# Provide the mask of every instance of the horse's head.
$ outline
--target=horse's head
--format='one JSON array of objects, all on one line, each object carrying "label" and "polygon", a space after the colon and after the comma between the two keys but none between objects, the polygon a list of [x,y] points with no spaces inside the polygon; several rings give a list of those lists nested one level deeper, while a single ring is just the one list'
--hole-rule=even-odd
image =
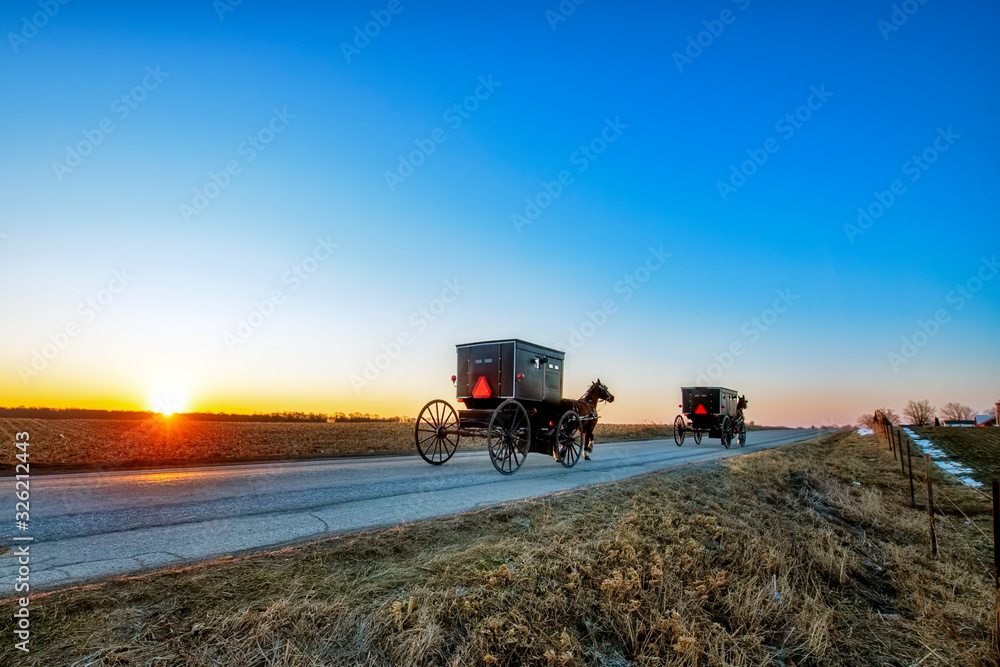
[{"label": "horse's head", "polygon": [[593,384],[596,386],[597,394],[597,398],[600,400],[604,400],[610,403],[614,402],[615,398],[610,392],[605,384],[603,384],[599,379]]},{"label": "horse's head", "polygon": [[737,409],[744,409],[748,407],[748,402],[744,394],[738,397]]}]

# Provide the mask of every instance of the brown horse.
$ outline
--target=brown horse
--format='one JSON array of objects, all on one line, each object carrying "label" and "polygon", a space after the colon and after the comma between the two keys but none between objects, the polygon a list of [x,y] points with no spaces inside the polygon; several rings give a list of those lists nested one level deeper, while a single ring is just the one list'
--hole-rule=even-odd
[{"label": "brown horse", "polygon": [[736,420],[738,421],[743,418],[744,414],[744,408],[748,407],[748,402],[744,394],[738,397],[736,416]]},{"label": "brown horse", "polygon": [[[593,448],[593,435],[598,419],[597,407],[600,400],[611,403],[616,399],[598,378],[579,400],[563,399],[560,403],[565,410],[574,410],[581,416],[581,433],[584,441],[585,459],[590,460],[589,454]],[[557,461],[559,455],[555,454]]]}]

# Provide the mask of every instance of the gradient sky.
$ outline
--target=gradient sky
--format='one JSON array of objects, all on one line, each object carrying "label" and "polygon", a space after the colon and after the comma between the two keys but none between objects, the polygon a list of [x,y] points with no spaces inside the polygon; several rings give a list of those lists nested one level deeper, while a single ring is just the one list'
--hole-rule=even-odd
[{"label": "gradient sky", "polygon": [[[558,2],[344,1],[324,9],[314,2],[71,2],[61,5],[16,0],[0,7],[3,145],[0,149],[0,404],[142,409],[356,411],[414,415],[430,398],[454,398],[455,343],[514,336],[567,351],[565,395],[576,397],[599,375],[619,399],[601,412],[609,421],[673,421],[681,386],[710,380],[748,394],[748,418],[771,424],[846,423],[882,404],[900,410],[908,399],[964,402],[979,411],[1000,398],[1000,282],[983,262],[996,256],[1000,7],[992,1],[911,2],[905,24],[890,2],[585,2],[561,17]],[[565,183],[528,226],[513,221],[562,174]],[[401,159],[429,142],[435,147],[402,182],[386,183]],[[865,230],[848,228],[879,198],[890,205]],[[768,158],[742,183],[731,172],[753,156]],[[367,44],[355,35],[377,17],[392,19]],[[277,289],[283,298],[267,318],[250,314]],[[227,185],[204,203],[196,199],[214,175]],[[410,336],[393,360],[377,356],[399,336]],[[242,318],[260,324],[233,345]],[[927,150],[933,164],[911,162]],[[740,185],[722,196],[719,182]]]}]

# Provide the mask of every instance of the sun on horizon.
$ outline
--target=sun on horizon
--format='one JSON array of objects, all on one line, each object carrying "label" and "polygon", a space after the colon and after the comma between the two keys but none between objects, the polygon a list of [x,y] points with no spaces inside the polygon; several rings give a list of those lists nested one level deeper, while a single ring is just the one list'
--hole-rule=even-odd
[{"label": "sun on horizon", "polygon": [[165,392],[156,394],[152,399],[151,410],[165,417],[169,417],[186,410],[186,401],[183,396],[176,392]]}]

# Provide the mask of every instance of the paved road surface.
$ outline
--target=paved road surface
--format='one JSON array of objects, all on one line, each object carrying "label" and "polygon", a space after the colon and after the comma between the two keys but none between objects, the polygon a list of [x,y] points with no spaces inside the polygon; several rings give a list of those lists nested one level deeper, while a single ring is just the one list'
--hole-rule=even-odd
[{"label": "paved road surface", "polygon": [[[486,450],[459,452],[444,466],[430,466],[417,457],[362,458],[159,470],[36,476],[31,479],[31,520],[28,532],[14,530],[14,479],[0,479],[0,497],[8,499],[8,519],[0,519],[3,543],[12,546],[11,535],[30,535],[30,584],[35,592],[89,580],[149,570],[312,539],[325,535],[400,524],[628,477],[688,463],[758,451],[814,437],[822,431],[802,430],[749,431],[747,446],[724,450],[717,439],[706,439],[697,447],[690,437],[680,449],[670,440],[597,444],[594,459],[567,470],[542,454],[532,454],[514,476],[502,476],[493,469]],[[0,597],[11,597],[18,565],[12,549],[0,557]]]}]

